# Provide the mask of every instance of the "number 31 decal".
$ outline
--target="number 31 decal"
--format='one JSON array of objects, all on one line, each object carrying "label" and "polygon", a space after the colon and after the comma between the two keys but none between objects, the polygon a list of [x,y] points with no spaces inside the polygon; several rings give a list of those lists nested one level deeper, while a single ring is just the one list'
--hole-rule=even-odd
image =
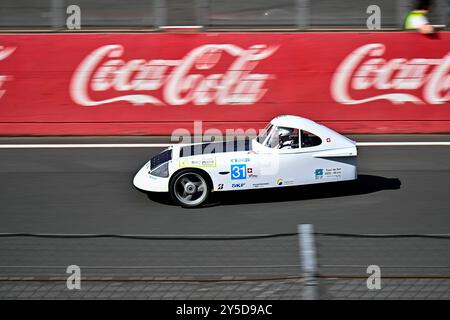
[{"label": "number 31 decal", "polygon": [[247,171],[246,164],[233,164],[235,165],[231,165],[231,179],[233,180],[242,179],[246,179],[247,177]]}]

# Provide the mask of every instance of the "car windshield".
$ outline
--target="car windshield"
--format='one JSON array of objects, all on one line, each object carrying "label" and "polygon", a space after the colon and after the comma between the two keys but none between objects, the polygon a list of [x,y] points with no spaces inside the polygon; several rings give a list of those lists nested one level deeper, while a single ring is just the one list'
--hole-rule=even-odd
[{"label": "car windshield", "polygon": [[268,135],[268,137],[264,145],[267,147],[271,148],[275,148],[279,143],[279,127],[274,126],[270,131]]},{"label": "car windshield", "polygon": [[260,143],[269,148],[282,149],[288,149],[299,148],[299,130],[295,128],[285,127],[272,126],[266,128],[263,132],[258,138]]},{"label": "car windshield", "polygon": [[271,130],[273,126],[269,123],[260,133],[257,137],[256,141],[262,144],[265,140],[267,137],[267,136]]}]

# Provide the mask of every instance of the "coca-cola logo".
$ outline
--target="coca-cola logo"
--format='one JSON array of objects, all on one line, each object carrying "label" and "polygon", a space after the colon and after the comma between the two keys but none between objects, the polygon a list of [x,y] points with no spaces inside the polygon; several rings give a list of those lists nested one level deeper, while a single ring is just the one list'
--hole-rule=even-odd
[{"label": "coca-cola logo", "polygon": [[[122,58],[125,48],[117,43],[100,47],[88,55],[80,64],[74,73],[71,81],[70,92],[72,99],[78,104],[85,106],[95,106],[122,101],[138,105],[148,104],[157,105],[184,105],[188,104],[203,105],[214,103],[218,105],[243,104],[253,104],[262,98],[266,92],[264,86],[267,80],[271,78],[271,74],[253,73],[259,62],[273,54],[279,48],[262,45],[252,45],[247,50],[231,44],[209,44],[196,47],[179,60],[155,59],[150,60],[140,59],[134,59],[126,61]],[[234,59],[226,71],[218,72],[216,67],[226,53]],[[95,93],[111,93],[112,97],[105,99],[94,99]]]},{"label": "coca-cola logo", "polygon": [[[4,60],[8,57],[14,52],[16,48],[10,47],[6,47],[0,46],[0,61]],[[6,92],[6,90],[2,89],[5,82],[12,79],[10,76],[6,75],[0,75],[0,99]]]},{"label": "coca-cola logo", "polygon": [[[339,103],[351,105],[364,103],[384,99],[396,104],[408,102],[417,103],[442,104],[448,102],[450,98],[450,53],[439,59],[415,58],[410,60],[403,58],[395,58],[388,61],[382,57],[385,51],[385,45],[376,43],[365,45],[355,50],[345,58],[334,73],[331,84],[332,97]],[[352,98],[350,90],[359,91],[370,89],[389,92],[361,99]],[[422,94],[418,97],[417,90],[422,90]]]}]

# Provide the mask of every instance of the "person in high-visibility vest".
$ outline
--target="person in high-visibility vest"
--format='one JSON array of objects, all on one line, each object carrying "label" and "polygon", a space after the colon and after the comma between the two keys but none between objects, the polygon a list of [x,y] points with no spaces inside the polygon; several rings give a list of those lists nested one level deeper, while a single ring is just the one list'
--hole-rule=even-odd
[{"label": "person in high-visibility vest", "polygon": [[427,17],[427,13],[429,12],[431,5],[431,0],[419,0],[416,7],[406,16],[405,21],[405,30],[416,30],[424,34],[430,34],[434,32],[433,26],[429,24]]}]

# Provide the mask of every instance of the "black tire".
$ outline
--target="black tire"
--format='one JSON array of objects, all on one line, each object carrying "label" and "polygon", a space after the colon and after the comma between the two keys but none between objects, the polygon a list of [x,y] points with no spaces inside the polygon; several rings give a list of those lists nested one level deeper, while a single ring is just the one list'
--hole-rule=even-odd
[{"label": "black tire", "polygon": [[211,192],[211,184],[209,176],[204,171],[193,169],[185,169],[177,172],[174,175],[171,179],[169,185],[169,191],[172,199],[179,205],[185,208],[201,207],[208,199]]}]

